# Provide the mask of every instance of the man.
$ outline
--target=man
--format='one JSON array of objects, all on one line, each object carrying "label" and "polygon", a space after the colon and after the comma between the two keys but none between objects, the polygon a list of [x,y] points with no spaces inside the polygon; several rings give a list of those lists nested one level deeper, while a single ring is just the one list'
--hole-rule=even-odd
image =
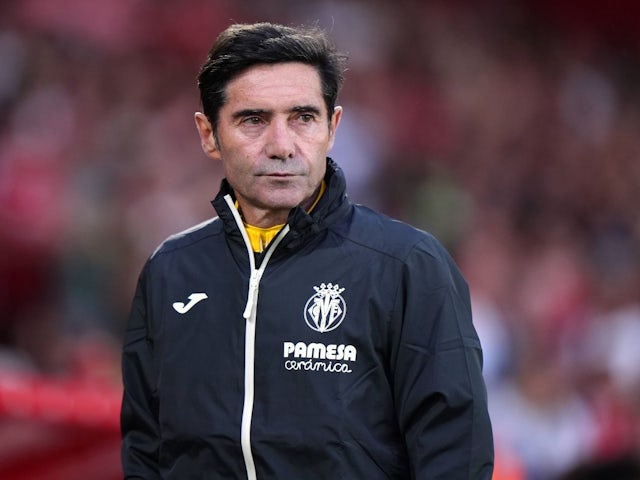
[{"label": "man", "polygon": [[399,479],[490,479],[493,461],[492,437],[482,376],[480,345],[472,324],[467,286],[448,254],[430,235],[348,201],[342,170],[326,156],[333,143],[342,112],[335,104],[343,72],[343,57],[333,49],[321,31],[264,24],[231,26],[218,37],[198,77],[203,111],[194,116],[205,154],[222,164],[226,177],[213,204],[219,216],[167,240],[151,256],[141,274],[124,343],[123,372],[125,390],[122,409],[123,463],[125,478],[162,479],[339,479],[352,480]]}]

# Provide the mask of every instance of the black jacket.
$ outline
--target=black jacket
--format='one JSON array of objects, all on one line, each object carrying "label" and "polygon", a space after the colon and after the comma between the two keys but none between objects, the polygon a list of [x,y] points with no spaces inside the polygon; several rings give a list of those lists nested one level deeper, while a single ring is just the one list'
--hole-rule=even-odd
[{"label": "black jacket", "polygon": [[326,191],[310,216],[298,207],[291,212],[286,226],[258,258],[251,252],[227,182],[213,203],[220,216],[165,241],[147,262],[141,274],[125,336],[123,359],[122,455],[125,478],[201,479],[358,480],[397,479],[449,480],[490,479],[493,460],[492,436],[481,369],[481,348],[471,320],[468,287],[443,247],[430,235],[348,201],[342,171],[328,159]]}]

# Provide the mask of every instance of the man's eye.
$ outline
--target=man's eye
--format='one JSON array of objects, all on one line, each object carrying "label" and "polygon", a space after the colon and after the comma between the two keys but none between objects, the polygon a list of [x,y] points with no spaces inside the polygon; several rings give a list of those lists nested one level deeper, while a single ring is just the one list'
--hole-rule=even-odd
[{"label": "man's eye", "polygon": [[253,117],[248,117],[243,120],[243,123],[249,125],[258,125],[262,123],[262,119],[260,117],[256,116],[251,116]]},{"label": "man's eye", "polygon": [[314,115],[312,114],[301,114],[299,117],[300,120],[304,123],[308,123],[314,120]]}]

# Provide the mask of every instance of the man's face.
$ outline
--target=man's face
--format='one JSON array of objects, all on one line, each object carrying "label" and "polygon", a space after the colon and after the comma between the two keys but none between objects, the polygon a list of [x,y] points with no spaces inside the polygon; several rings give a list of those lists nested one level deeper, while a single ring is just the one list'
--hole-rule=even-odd
[{"label": "man's face", "polygon": [[220,110],[215,135],[209,122],[204,115],[197,113],[196,120],[204,151],[212,158],[222,161],[225,175],[234,191],[245,220],[252,225],[266,227],[285,222],[290,210],[298,205],[309,206],[315,198],[326,168],[325,160],[328,150],[332,147],[335,133],[341,114],[341,108],[337,107],[330,122],[322,94],[320,76],[313,66],[295,62],[268,65],[258,65],[250,68],[230,81],[226,89],[226,102]]}]

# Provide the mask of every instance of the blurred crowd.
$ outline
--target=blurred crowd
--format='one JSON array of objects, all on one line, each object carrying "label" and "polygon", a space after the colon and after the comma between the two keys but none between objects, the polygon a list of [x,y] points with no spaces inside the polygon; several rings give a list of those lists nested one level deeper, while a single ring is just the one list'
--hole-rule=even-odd
[{"label": "blurred crowd", "polygon": [[[208,202],[217,192],[222,171],[201,153],[192,115],[199,107],[195,77],[216,34],[231,22],[266,20],[292,24],[315,23],[329,31],[340,49],[350,54],[349,69],[340,102],[346,109],[332,155],[346,171],[351,198],[431,231],[451,250],[471,286],[475,322],[484,347],[485,370],[499,461],[499,479],[639,478],[635,464],[640,453],[640,227],[640,8],[626,1],[618,16],[560,8],[555,2],[330,0],[298,1],[152,0],[89,2],[81,0],[17,0],[0,2],[0,369],[88,377],[119,383],[119,344],[139,270],[149,254],[167,236],[216,214]],[[587,477],[586,467],[628,464],[633,476]],[[596,9],[597,1],[582,6]]]}]

